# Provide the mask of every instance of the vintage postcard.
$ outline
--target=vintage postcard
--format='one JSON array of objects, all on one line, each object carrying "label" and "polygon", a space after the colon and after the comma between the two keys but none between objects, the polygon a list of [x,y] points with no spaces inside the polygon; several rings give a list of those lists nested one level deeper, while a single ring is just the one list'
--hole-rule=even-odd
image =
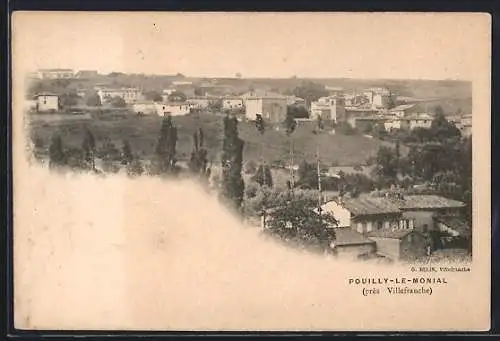
[{"label": "vintage postcard", "polygon": [[480,13],[228,13],[15,12],[12,17],[12,97],[14,202],[13,249],[15,328],[29,330],[286,331],[487,331],[490,327],[490,105],[491,17]]}]

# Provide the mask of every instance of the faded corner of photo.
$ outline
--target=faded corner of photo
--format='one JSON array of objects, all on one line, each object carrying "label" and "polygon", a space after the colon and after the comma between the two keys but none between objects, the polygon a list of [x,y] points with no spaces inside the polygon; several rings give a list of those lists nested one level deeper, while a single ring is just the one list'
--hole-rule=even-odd
[{"label": "faded corner of photo", "polygon": [[16,328],[53,330],[320,331],[479,331],[490,327],[490,212],[491,15],[487,13],[229,13],[14,12],[12,16],[12,118],[14,174],[14,304]]}]

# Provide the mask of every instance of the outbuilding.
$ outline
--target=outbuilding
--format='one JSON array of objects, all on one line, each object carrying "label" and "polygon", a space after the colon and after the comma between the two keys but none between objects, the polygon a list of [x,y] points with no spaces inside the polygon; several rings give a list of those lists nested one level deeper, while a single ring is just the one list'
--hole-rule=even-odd
[{"label": "outbuilding", "polygon": [[415,230],[401,229],[382,229],[368,233],[367,237],[376,243],[376,252],[380,255],[395,260],[402,260],[406,261],[416,259],[430,255],[430,244],[428,238],[423,234]]}]

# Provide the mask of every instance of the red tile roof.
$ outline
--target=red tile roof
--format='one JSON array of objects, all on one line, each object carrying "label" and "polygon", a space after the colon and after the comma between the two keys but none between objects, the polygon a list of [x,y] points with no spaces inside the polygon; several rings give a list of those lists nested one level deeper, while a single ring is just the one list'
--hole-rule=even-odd
[{"label": "red tile roof", "polygon": [[346,198],[340,203],[353,214],[356,215],[369,215],[374,214],[395,213],[400,213],[399,207],[386,198],[378,197],[374,197],[365,195],[355,198]]},{"label": "red tile roof", "polygon": [[417,209],[429,209],[452,208],[460,208],[466,205],[462,202],[458,201],[435,195],[408,195],[404,196],[403,200],[399,200],[397,204],[402,210]]}]

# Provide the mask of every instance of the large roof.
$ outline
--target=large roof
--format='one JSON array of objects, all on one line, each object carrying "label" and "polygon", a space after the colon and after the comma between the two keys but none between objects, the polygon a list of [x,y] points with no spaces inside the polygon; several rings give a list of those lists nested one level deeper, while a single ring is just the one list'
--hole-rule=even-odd
[{"label": "large roof", "polygon": [[343,199],[342,203],[345,208],[349,210],[352,214],[357,215],[368,215],[377,214],[396,213],[400,213],[399,207],[386,198],[365,195],[360,197],[352,198],[347,198]]},{"label": "large roof", "polygon": [[335,244],[338,246],[358,245],[371,244],[375,242],[365,237],[360,233],[356,231],[349,227],[345,227],[341,228],[334,228],[335,234]]},{"label": "large roof", "polygon": [[417,209],[428,209],[451,208],[460,208],[466,205],[462,202],[458,201],[435,195],[406,195],[403,199],[399,201],[398,205],[402,210]]}]

